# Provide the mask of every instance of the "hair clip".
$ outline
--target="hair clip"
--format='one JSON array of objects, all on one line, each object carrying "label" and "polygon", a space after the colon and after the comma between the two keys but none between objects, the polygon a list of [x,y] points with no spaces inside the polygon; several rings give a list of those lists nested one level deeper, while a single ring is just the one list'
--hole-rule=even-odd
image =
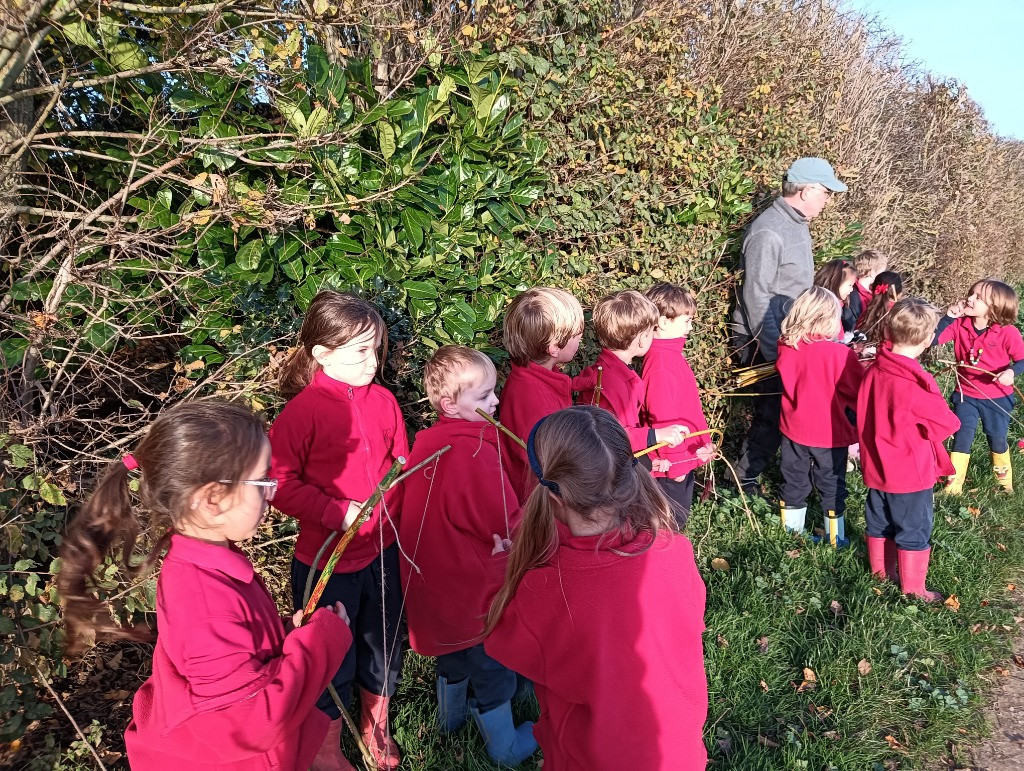
[{"label": "hair clip", "polygon": [[890,289],[890,285],[886,283],[882,283],[875,286],[873,290],[873,295],[878,295],[886,293]]},{"label": "hair clip", "polygon": [[555,482],[544,478],[540,462],[536,454],[535,445],[535,436],[539,428],[546,418],[546,416],[536,423],[531,430],[527,442],[527,451],[529,463],[532,471],[538,479],[540,484],[548,489],[557,496],[561,497],[559,485]]},{"label": "hair clip", "polygon": [[131,453],[127,453],[122,456],[122,464],[126,467],[128,471],[133,471],[139,468],[139,464],[135,458]]}]

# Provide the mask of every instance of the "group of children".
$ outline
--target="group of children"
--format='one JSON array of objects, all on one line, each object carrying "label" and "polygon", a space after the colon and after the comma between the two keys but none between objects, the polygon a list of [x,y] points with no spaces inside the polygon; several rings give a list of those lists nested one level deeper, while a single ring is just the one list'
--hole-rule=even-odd
[{"label": "group of children", "polygon": [[[158,634],[152,675],[138,693],[126,741],[132,766],[150,769],[353,769],[341,749],[342,713],[359,693],[358,733],[379,769],[396,769],[401,757],[387,720],[401,669],[404,626],[413,650],[436,659],[439,728],[451,733],[472,718],[493,761],[516,766],[541,747],[546,771],[607,768],[703,768],[707,757],[701,734],[708,704],[702,641],[705,589],[683,528],[692,502],[695,470],[715,456],[694,375],[683,353],[697,307],[693,295],[673,284],[657,284],[644,293],[625,289],[597,303],[592,328],[603,350],[575,379],[560,370],[576,356],[584,330],[584,310],[570,292],[540,286],[517,295],[506,311],[502,332],[511,367],[498,401],[496,367],[486,354],[463,346],[441,346],[424,366],[424,385],[437,422],[417,433],[410,453],[403,415],[392,393],[373,382],[386,351],[386,327],[374,305],[349,294],[325,291],[314,297],[279,382],[287,403],[267,434],[261,421],[239,405],[197,402],[178,405],[159,416],[134,453],[113,464],[67,533],[59,582],[72,640],[93,629],[111,631],[87,582],[116,541],[123,542],[125,564],[142,530],[163,533],[147,565],[167,549],[158,586]],[[937,311],[920,299],[899,297],[898,276],[879,269],[866,289],[853,267],[843,263],[794,302],[783,327],[777,367],[783,383],[783,522],[802,530],[808,493],[819,490],[830,542],[842,544],[847,451],[859,439],[868,497],[867,538],[871,569],[923,597],[931,523],[931,489],[938,475],[953,471],[941,442],[961,426],[964,453],[980,420],[1010,489],[1003,416],[1013,403],[1012,376],[1024,362],[1012,288],[985,280],[939,324]],[[280,617],[261,579],[236,544],[254,534],[270,503],[301,524],[291,568],[295,616]],[[394,462],[423,465],[376,504],[329,576],[316,613],[302,618],[310,587],[325,569],[333,537],[351,526]],[[916,357],[935,341],[952,340],[962,371],[952,413]],[[866,319],[876,361],[867,370],[842,339]],[[542,709],[539,723],[514,724],[512,703],[533,688]],[[148,520],[135,513],[130,489],[136,483]]]}]

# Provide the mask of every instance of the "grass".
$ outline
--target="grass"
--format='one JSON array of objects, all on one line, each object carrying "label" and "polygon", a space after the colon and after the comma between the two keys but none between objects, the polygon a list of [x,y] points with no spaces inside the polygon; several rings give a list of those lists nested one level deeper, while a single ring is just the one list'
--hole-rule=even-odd
[{"label": "grass", "polygon": [[[986,692],[999,678],[999,664],[1009,658],[1009,642],[1017,624],[1009,584],[1024,584],[1024,538],[1019,496],[1000,496],[992,490],[990,460],[978,441],[964,498],[937,498],[933,558],[928,587],[956,597],[959,608],[906,599],[895,586],[873,580],[868,573],[862,538],[864,490],[858,473],[851,474],[846,528],[854,547],[840,552],[782,531],[774,507],[759,499],[751,505],[763,533],[754,533],[739,502],[727,494],[696,506],[687,528],[708,588],[705,646],[710,702],[705,736],[714,769],[926,769],[945,759],[954,768],[964,745],[984,735]],[[495,769],[472,723],[450,738],[437,733],[433,661],[409,653],[392,711],[393,729],[405,755],[404,769]],[[285,602],[290,541],[252,552],[279,601]],[[67,740],[53,746],[53,769],[93,768],[91,757]],[[110,751],[123,751],[121,723],[103,726],[102,746]],[[536,719],[538,706],[533,702],[517,707],[517,719]],[[109,770],[127,768],[126,761],[107,754]],[[539,755],[520,767],[529,771],[538,768]],[[135,689],[145,673],[119,687]],[[808,524],[819,522],[821,513],[808,511]],[[31,768],[44,768],[38,756]]]}]

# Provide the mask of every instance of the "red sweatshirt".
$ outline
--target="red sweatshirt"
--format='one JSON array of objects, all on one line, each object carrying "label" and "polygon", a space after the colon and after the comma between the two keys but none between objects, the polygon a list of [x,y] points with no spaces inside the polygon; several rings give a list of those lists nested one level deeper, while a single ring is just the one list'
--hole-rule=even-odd
[{"label": "red sweatshirt", "polygon": [[314,705],[340,664],[353,639],[348,626],[329,609],[318,609],[305,626],[285,634],[285,625],[263,583],[244,554],[234,545],[227,548],[174,534],[156,588],[159,636],[154,651],[153,672],[134,697],[133,716],[125,737],[130,766],[148,771],[246,771],[256,769],[307,770],[326,734],[329,718]]},{"label": "red sweatshirt", "polygon": [[[499,418],[504,425],[525,442],[534,425],[541,419],[559,410],[572,406],[573,379],[561,372],[550,370],[532,362],[524,367],[513,364],[503,387],[500,398]],[[526,451],[503,435],[501,440],[503,453],[508,455],[511,482],[519,500],[525,501],[537,482],[530,471]]]},{"label": "red sweatshirt", "polygon": [[974,398],[1000,398],[1014,393],[1013,387],[1000,384],[993,376],[976,370],[972,367],[997,374],[1024,358],[1024,341],[1019,330],[1015,326],[993,324],[980,331],[974,327],[973,318],[962,317],[955,320],[940,333],[936,344],[953,342],[956,361],[963,366],[958,367],[957,384],[955,390]]},{"label": "red sweatshirt", "polygon": [[[701,733],[709,705],[701,635],[704,630],[705,588],[696,567],[691,543],[681,534],[661,532],[651,547],[649,534],[626,540],[620,535],[576,537],[561,523],[556,521],[559,547],[548,563],[527,573],[496,627],[484,642],[487,654],[533,681],[542,714],[533,731],[544,754],[544,771],[597,771],[603,769],[633,769],[675,771],[705,768],[707,758]],[[636,553],[626,557],[614,550]]]},{"label": "red sweatshirt", "polygon": [[411,647],[420,655],[435,656],[455,652],[479,643],[485,616],[494,595],[503,583],[507,560],[505,554],[493,555],[493,533],[509,539],[521,516],[515,493],[500,462],[497,429],[487,423],[441,417],[433,426],[417,433],[409,464],[414,466],[447,444],[452,448],[438,460],[404,482],[400,541],[418,570],[403,556],[400,571],[406,599],[406,614]]},{"label": "red sweatshirt", "polygon": [[[655,338],[650,349],[644,358],[641,377],[645,388],[641,420],[644,425],[656,428],[682,424],[693,433],[708,430],[701,403],[696,379],[684,355],[685,338]],[[683,442],[674,448],[665,447],[650,454],[651,459],[668,459],[673,465],[669,472],[652,472],[653,476],[678,478],[703,465],[696,455],[697,449],[712,443],[708,434]]]},{"label": "red sweatshirt", "polygon": [[779,428],[782,434],[794,442],[808,447],[831,448],[848,446],[857,442],[857,431],[845,412],[856,410],[858,393],[865,371],[853,349],[833,341],[804,342],[794,349],[780,340],[776,365],[782,382],[782,396]]},{"label": "red sweatshirt", "polygon": [[858,430],[864,482],[867,487],[889,493],[905,493],[921,491],[932,488],[939,476],[955,473],[943,444],[960,426],[959,420],[952,412],[932,376],[925,371],[917,361],[880,346],[874,363],[867,370],[857,401]]},{"label": "red sweatshirt", "polygon": [[[408,439],[399,406],[391,393],[378,385],[352,387],[318,371],[312,383],[290,401],[275,421],[269,433],[272,449],[271,476],[278,479],[279,486],[273,502],[274,507],[300,521],[301,527],[295,550],[296,559],[309,566],[330,532],[340,529],[351,501],[367,501],[398,456],[408,456]],[[378,506],[353,539],[335,569],[336,573],[356,572],[371,563],[380,553],[381,506]],[[385,548],[395,542],[394,526],[389,522],[383,522],[383,544]],[[388,509],[393,519],[397,519],[397,496],[388,496]],[[323,568],[329,556],[328,548],[315,568]]]},{"label": "red sweatshirt", "polygon": [[[637,451],[647,447],[651,428],[640,423],[640,414],[644,401],[645,387],[641,377],[608,349],[602,349],[594,365],[586,368],[580,373],[579,380],[596,382],[597,366],[603,367],[602,384],[599,405],[613,414],[627,431],[633,451]],[[594,404],[594,386],[582,389],[579,398],[579,404]]]}]

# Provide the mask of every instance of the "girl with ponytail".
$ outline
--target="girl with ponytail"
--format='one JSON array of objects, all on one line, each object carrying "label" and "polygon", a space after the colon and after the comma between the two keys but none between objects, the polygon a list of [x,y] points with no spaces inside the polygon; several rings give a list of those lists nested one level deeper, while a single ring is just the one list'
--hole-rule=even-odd
[{"label": "girl with ponytail", "polygon": [[857,329],[864,333],[869,341],[877,343],[882,341],[885,330],[892,307],[903,295],[902,277],[898,273],[891,271],[884,271],[879,273],[872,285],[872,298],[858,321]]},{"label": "girl with ponytail", "polygon": [[[157,586],[158,635],[154,652],[153,672],[133,699],[133,717],[125,738],[130,765],[152,771],[189,769],[231,771],[255,768],[308,769],[328,729],[328,720],[314,706],[352,641],[343,606],[317,611],[301,629],[301,613],[287,620],[280,616],[269,593],[236,543],[254,536],[278,484],[267,476],[271,452],[263,423],[242,405],[203,402],[178,405],[159,416],[134,452],[113,463],[72,523],[61,547],[62,566],[56,581],[65,605],[69,647],[76,651],[91,634],[146,639],[149,630],[121,628],[112,623],[108,609],[93,596],[96,569],[112,552],[131,575],[143,572],[167,549]],[[156,545],[140,564],[133,567],[131,558],[143,533]],[[138,502],[131,490],[131,481],[138,481]]]},{"label": "girl with ponytail", "polygon": [[626,432],[611,414],[598,407],[577,406],[552,414],[534,426],[527,444],[530,465],[539,482],[525,505],[523,520],[514,536],[505,581],[489,609],[485,650],[496,660],[533,681],[542,712],[534,732],[544,754],[545,771],[591,768],[703,769],[707,758],[701,734],[708,703],[702,641],[705,588],[697,570],[690,541],[676,531],[669,503],[646,469],[635,461]]}]

